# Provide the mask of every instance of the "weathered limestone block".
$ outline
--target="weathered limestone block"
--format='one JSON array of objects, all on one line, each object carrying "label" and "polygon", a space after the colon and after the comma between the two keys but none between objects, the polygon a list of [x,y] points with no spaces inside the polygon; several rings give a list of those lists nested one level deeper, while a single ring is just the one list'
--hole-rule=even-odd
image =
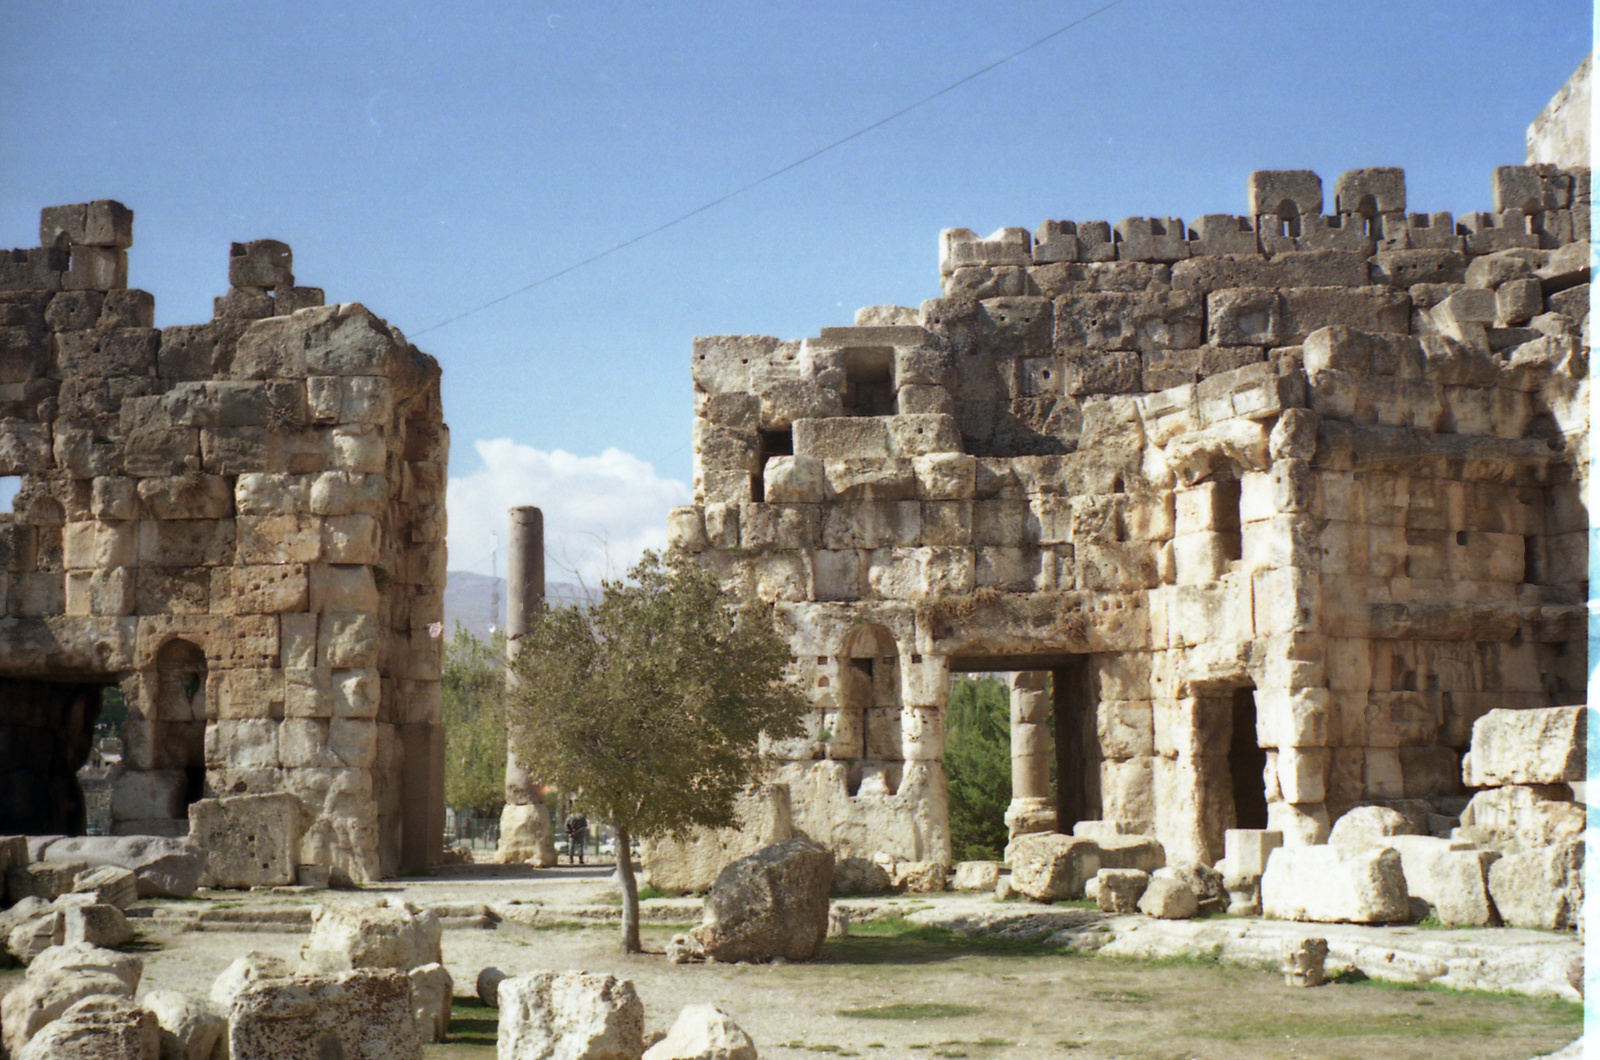
[{"label": "weathered limestone block", "polygon": [[1347,812],[1336,821],[1328,838],[1328,845],[1348,854],[1371,849],[1378,849],[1388,845],[1384,840],[1388,837],[1419,834],[1416,826],[1403,815],[1392,809],[1376,806],[1361,806]]},{"label": "weathered limestone block", "polygon": [[93,996],[79,1000],[39,1032],[15,1055],[17,1060],[160,1060],[159,1028],[154,1015],[127,997]]},{"label": "weathered limestone block", "polygon": [[515,1060],[632,1060],[643,1055],[644,1007],[631,981],[599,974],[541,972],[504,979],[499,985],[499,1025],[498,1056]]},{"label": "weathered limestone block", "polygon": [[216,888],[243,888],[294,884],[303,829],[303,809],[298,798],[286,792],[199,800],[189,806],[190,838],[205,853],[206,863],[201,885]]},{"label": "weathered limestone block", "polygon": [[1569,930],[1578,927],[1584,898],[1583,870],[1584,844],[1583,839],[1571,839],[1552,845],[1504,856],[1490,866],[1488,872],[1488,889],[1502,918],[1508,926],[1554,930]]},{"label": "weathered limestone block", "polygon": [[1518,785],[1480,791],[1475,794],[1460,815],[1461,825],[1489,837],[1495,846],[1505,852],[1556,845],[1581,836],[1586,822],[1583,808],[1570,800],[1570,790],[1564,785],[1547,788]]},{"label": "weathered limestone block", "polygon": [[1347,854],[1332,846],[1281,847],[1271,853],[1261,884],[1262,911],[1269,917],[1322,922],[1397,923],[1409,920],[1410,910],[1401,856],[1388,848]]},{"label": "weathered limestone block", "polygon": [[1093,880],[1096,892],[1095,897],[1100,911],[1117,915],[1124,915],[1139,911],[1140,900],[1151,882],[1149,873],[1134,869],[1100,869]]},{"label": "weathered limestone block", "polygon": [[1138,911],[1158,919],[1191,919],[1199,913],[1199,903],[1194,893],[1186,883],[1176,878],[1158,873],[1150,877],[1147,886],[1137,902]]},{"label": "weathered limestone block", "polygon": [[83,998],[105,995],[133,998],[142,974],[142,961],[135,957],[78,943],[68,946],[54,946],[39,955],[31,962],[22,985],[13,989],[0,1000],[0,1020],[4,1027],[4,1044],[12,1057],[18,1056],[25,1044],[43,1028]]},{"label": "weathered limestone block", "polygon": [[794,455],[816,458],[828,462],[847,460],[887,460],[891,455],[888,417],[836,417],[832,418],[800,420],[793,425]]},{"label": "weathered limestone block", "polygon": [[125,910],[138,899],[137,880],[133,873],[120,867],[107,865],[85,870],[77,875],[72,884],[71,893],[92,895],[98,902]]},{"label": "weathered limestone block", "polygon": [[453,979],[443,964],[428,964],[411,969],[407,975],[410,980],[414,1015],[418,1037],[425,1042],[443,1042],[448,1034],[453,998]]},{"label": "weathered limestone block", "polygon": [[645,1051],[644,1060],[757,1060],[757,1050],[751,1039],[726,1012],[710,1004],[700,1003],[685,1006],[665,1037]]},{"label": "weathered limestone block", "polygon": [[823,462],[813,457],[775,457],[768,460],[762,470],[765,501],[770,504],[818,504],[824,499],[825,471]]},{"label": "weathered limestone block", "polygon": [[1471,751],[1463,761],[1463,779],[1468,787],[1562,783],[1584,780],[1586,765],[1586,709],[1579,707],[1558,707],[1527,710],[1492,709],[1473,724]]},{"label": "weathered limestone block", "polygon": [[1019,892],[1036,901],[1052,901],[1083,896],[1085,883],[1101,870],[1101,847],[1096,841],[1053,833],[1021,834],[1008,847],[1008,859],[1012,867],[1012,885]]},{"label": "weathered limestone block", "polygon": [[68,904],[62,911],[62,944],[85,943],[93,946],[110,949],[123,946],[134,938],[134,929],[120,909],[108,904]]},{"label": "weathered limestone block", "polygon": [[741,796],[736,805],[737,824],[729,829],[701,830],[682,840],[665,837],[645,841],[640,849],[644,878],[648,884],[666,893],[695,893],[709,890],[723,869],[735,861],[793,837],[789,788],[785,785],[769,785],[754,796]]},{"label": "weathered limestone block", "polygon": [[14,865],[5,871],[5,891],[8,902],[14,903],[33,896],[50,903],[63,893],[69,892],[77,876],[89,866],[86,861],[41,863]]},{"label": "weathered limestone block", "polygon": [[548,806],[541,804],[517,804],[508,802],[503,809],[501,819],[501,840],[496,856],[496,863],[507,864],[525,863],[541,866],[555,865],[557,859]]},{"label": "weathered limestone block", "polygon": [[1000,878],[1001,862],[978,861],[976,862],[959,862],[954,867],[950,885],[954,891],[992,891]]},{"label": "weathered limestone block", "polygon": [[814,956],[826,933],[828,898],[834,863],[834,853],[808,838],[790,839],[733,862],[719,874],[706,901],[703,923],[690,934],[705,955],[726,961],[764,961],[780,956],[790,960],[807,960]]},{"label": "weathered limestone block", "polygon": [[1488,890],[1488,872],[1500,855],[1496,851],[1476,849],[1464,842],[1422,835],[1396,835],[1388,838],[1386,844],[1400,853],[1410,897],[1426,902],[1443,926],[1495,926],[1499,920]]},{"label": "weathered limestone block", "polygon": [[248,987],[263,980],[282,979],[295,975],[299,970],[296,962],[277,956],[251,951],[233,961],[214,981],[208,995],[211,1002],[224,1011],[231,1009],[235,999]]},{"label": "weathered limestone block", "polygon": [[32,897],[20,901],[0,923],[0,930],[5,932],[5,950],[16,960],[25,964],[30,963],[44,951],[59,944],[64,935],[63,914],[38,898]]},{"label": "weathered limestone block", "polygon": [[217,1044],[226,1032],[226,1019],[212,1009],[203,1001],[172,990],[154,990],[146,992],[138,1002],[154,1016],[158,1027],[161,1060],[211,1060]]},{"label": "weathered limestone block", "polygon": [[313,916],[311,935],[301,949],[301,959],[306,968],[328,972],[359,968],[385,968],[407,971],[428,964],[442,963],[441,944],[442,926],[436,914],[400,902],[364,906],[319,906]]},{"label": "weathered limestone block", "polygon": [[364,969],[331,975],[302,975],[257,981],[240,992],[230,1007],[228,1026],[228,1054],[231,1060],[283,1060],[290,1057],[382,1057],[388,1060],[420,1060],[422,1043],[417,1033],[411,999],[411,985],[405,973],[389,970]]},{"label": "weathered limestone block", "polygon": [[1329,947],[1325,938],[1306,938],[1297,941],[1285,942],[1283,966],[1286,985],[1300,987],[1313,987],[1322,985],[1325,981],[1325,970],[1324,965]]}]

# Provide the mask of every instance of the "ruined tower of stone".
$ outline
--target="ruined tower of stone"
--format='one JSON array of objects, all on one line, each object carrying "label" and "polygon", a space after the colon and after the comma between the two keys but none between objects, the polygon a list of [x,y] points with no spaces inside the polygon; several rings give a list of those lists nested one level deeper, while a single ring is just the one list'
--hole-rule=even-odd
[{"label": "ruined tower of stone", "polygon": [[[1541,164],[1495,170],[1492,209],[1462,214],[1412,212],[1400,169],[1347,171],[1330,189],[1311,171],[1261,171],[1249,176],[1247,214],[1046,222],[1037,229],[941,235],[942,295],[916,308],[872,307],[806,341],[723,335],[693,344],[695,503],[671,513],[672,544],[700,556],[733,589],[771,602],[793,649],[792,676],[813,702],[810,737],[768,747],[777,799],[748,811],[748,833],[803,832],[834,848],[847,884],[888,863],[949,863],[943,716],[953,672],[1013,671],[1013,833],[1044,830],[1154,834],[1171,857],[1215,862],[1227,827],[1278,828],[1290,844],[1318,843],[1343,811],[1378,802],[1448,819],[1465,804],[1462,762],[1474,721],[1488,710],[1583,703],[1585,679],[1589,171]],[[659,844],[650,872],[665,883],[691,886],[741,842],[725,835],[720,846]]]},{"label": "ruined tower of stone", "polygon": [[294,285],[289,247],[272,240],[233,245],[228,264],[229,289],[208,324],[155,329],[151,294],[125,288],[133,214],[119,203],[104,201],[43,210],[40,247],[0,254],[0,477],[11,477],[16,501],[0,524],[0,833],[75,832],[84,826],[75,780],[106,685],[119,685],[126,697],[125,764],[111,801],[118,834],[186,835],[189,804],[202,797],[289,793],[299,811],[273,824],[289,864],[322,865],[361,881],[436,861],[443,823],[443,748],[439,694],[447,448],[436,363],[359,304],[324,306],[322,291]]}]

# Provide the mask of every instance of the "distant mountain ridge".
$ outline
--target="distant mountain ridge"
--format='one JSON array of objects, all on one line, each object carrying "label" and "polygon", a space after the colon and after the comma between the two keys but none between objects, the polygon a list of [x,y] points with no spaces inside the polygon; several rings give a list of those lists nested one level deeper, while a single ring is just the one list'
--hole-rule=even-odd
[{"label": "distant mountain ridge", "polygon": [[[444,634],[446,638],[453,636],[458,623],[479,639],[488,639],[492,627],[503,630],[506,620],[508,592],[506,579],[465,571],[448,571],[444,599]],[[546,582],[546,600],[553,605],[569,605],[582,602],[588,598],[580,585],[564,582]]]}]

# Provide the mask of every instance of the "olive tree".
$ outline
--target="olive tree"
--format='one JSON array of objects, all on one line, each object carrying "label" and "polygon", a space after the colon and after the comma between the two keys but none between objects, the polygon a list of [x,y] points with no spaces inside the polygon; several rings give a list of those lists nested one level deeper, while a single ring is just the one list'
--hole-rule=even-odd
[{"label": "olive tree", "polygon": [[774,629],[769,606],[736,599],[723,591],[712,573],[688,556],[647,554],[622,582],[603,581],[600,601],[585,608],[555,608],[521,641],[507,702],[510,744],[535,776],[577,796],[585,811],[614,827],[623,904],[622,950],[640,951],[637,887],[630,847],[631,840],[683,834],[696,827],[725,827],[734,824],[736,796],[760,780],[759,736],[786,738],[800,735],[806,703],[784,677],[790,649]]}]

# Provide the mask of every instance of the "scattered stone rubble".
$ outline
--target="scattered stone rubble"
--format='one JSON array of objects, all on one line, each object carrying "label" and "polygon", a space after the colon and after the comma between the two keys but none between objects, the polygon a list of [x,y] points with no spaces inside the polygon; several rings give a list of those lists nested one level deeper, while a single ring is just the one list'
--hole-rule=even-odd
[{"label": "scattered stone rubble", "polygon": [[[21,479],[13,511],[0,514],[0,734],[1,832],[68,834],[84,830],[84,804],[73,774],[86,760],[102,689],[120,684],[131,714],[110,802],[115,835],[193,836],[221,859],[212,879],[224,887],[294,881],[297,865],[321,866],[359,882],[438,860],[443,808],[438,676],[444,571],[444,491],[448,436],[441,417],[438,365],[359,304],[324,305],[322,290],[295,285],[290,248],[271,239],[232,245],[227,268],[231,287],[208,324],[154,328],[152,295],[125,288],[133,212],[114,201],[46,208],[41,215],[41,247],[0,254],[0,473]],[[270,827],[241,833],[234,797],[276,794],[293,801],[294,814],[272,806]],[[235,849],[253,833],[256,850]]]}]

